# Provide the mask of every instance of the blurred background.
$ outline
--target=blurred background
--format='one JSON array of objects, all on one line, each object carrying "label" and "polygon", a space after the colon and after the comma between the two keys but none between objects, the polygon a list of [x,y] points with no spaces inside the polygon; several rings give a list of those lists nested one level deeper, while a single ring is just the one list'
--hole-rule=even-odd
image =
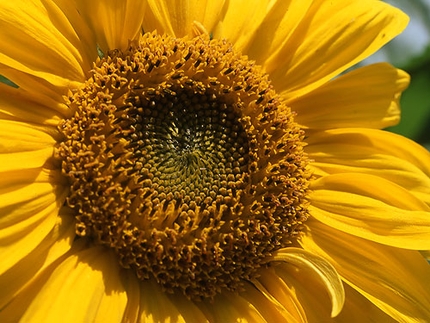
[{"label": "blurred background", "polygon": [[409,25],[404,32],[363,63],[367,64],[382,61],[387,61],[400,68],[408,72],[411,76],[411,83],[408,89],[404,93],[401,100],[402,108],[402,118],[400,124],[387,130],[401,134],[410,138],[425,146],[430,151],[430,0],[384,0],[401,9],[409,15],[410,19]]}]

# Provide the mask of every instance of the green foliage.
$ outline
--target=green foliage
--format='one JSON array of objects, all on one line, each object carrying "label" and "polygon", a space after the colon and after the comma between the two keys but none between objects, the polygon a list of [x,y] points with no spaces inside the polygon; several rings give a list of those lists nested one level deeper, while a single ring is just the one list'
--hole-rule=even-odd
[{"label": "green foliage", "polygon": [[0,82],[16,88],[20,87],[5,77],[1,75],[0,76]]},{"label": "green foliage", "polygon": [[430,147],[430,0],[383,0],[399,8],[408,14],[410,18],[410,22],[406,30],[379,51],[375,56],[374,61],[377,60],[387,61],[400,68],[408,72],[411,76],[411,83],[409,88],[404,92],[401,100],[402,114],[402,118],[400,124],[387,130],[401,134],[418,142],[429,149]]},{"label": "green foliage", "polygon": [[402,114],[402,118],[400,124],[394,127],[388,129],[388,130],[401,134],[414,140],[428,147],[430,146],[430,50],[428,49],[419,57],[411,59],[404,68],[411,76],[411,83],[409,87],[404,93],[401,100]]}]

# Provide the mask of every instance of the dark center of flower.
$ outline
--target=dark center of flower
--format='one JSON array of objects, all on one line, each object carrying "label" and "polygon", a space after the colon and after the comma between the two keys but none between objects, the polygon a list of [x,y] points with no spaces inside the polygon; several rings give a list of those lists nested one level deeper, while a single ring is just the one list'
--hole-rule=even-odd
[{"label": "dark center of flower", "polygon": [[155,279],[168,293],[179,289],[190,298],[212,297],[223,289],[239,290],[243,281],[253,279],[259,267],[265,265],[274,251],[287,246],[299,235],[301,225],[307,218],[306,197],[308,180],[302,142],[303,134],[293,120],[293,115],[275,93],[259,67],[234,51],[228,42],[200,37],[192,39],[179,39],[150,33],[133,42],[125,52],[113,51],[97,61],[84,87],[69,95],[67,102],[73,114],[58,126],[65,139],[57,148],[57,155],[61,159],[63,174],[69,179],[70,191],[66,204],[76,213],[76,233],[115,250],[121,266],[134,269],[140,279]]}]

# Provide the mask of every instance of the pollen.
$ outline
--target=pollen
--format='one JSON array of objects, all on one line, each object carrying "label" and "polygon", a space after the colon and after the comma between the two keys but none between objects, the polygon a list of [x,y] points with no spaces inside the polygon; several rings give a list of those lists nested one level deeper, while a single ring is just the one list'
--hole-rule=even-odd
[{"label": "pollen", "polygon": [[260,267],[266,266],[273,252],[291,245],[300,235],[302,224],[308,218],[307,199],[309,176],[306,157],[303,151],[303,132],[294,121],[294,115],[275,92],[262,68],[233,49],[231,43],[202,36],[179,39],[155,33],[145,34],[131,43],[125,51],[113,50],[97,60],[89,78],[81,89],[69,93],[66,102],[72,113],[58,125],[64,139],[55,149],[70,187],[66,203],[75,216],[77,236],[114,250],[121,266],[133,270],[141,280],[152,279],[158,282],[165,291],[173,293],[179,291],[191,299],[211,298],[224,289],[240,292],[244,281],[255,278]]}]

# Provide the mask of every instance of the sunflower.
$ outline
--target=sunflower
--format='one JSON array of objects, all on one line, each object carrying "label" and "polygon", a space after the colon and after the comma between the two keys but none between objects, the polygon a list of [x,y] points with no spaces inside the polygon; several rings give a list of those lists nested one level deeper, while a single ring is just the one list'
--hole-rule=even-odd
[{"label": "sunflower", "polygon": [[426,150],[405,138],[380,130],[399,122],[399,97],[410,81],[406,73],[384,63],[358,68],[348,73],[343,72],[370,55],[402,31],[409,20],[401,11],[377,0],[173,1],[138,1],[28,0],[0,2],[0,74],[7,80],[0,84],[0,208],[0,322],[15,322],[428,322],[430,318],[430,268],[424,256],[430,251],[430,156]]}]

